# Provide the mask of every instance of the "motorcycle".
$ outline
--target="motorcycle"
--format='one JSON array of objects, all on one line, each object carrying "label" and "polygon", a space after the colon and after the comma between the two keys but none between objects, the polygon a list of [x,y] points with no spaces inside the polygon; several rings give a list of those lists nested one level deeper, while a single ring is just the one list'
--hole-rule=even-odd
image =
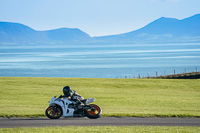
[{"label": "motorcycle", "polygon": [[100,117],[102,112],[101,108],[97,105],[93,104],[89,104],[95,101],[95,98],[89,98],[82,101],[81,104],[78,104],[78,103],[67,98],[62,99],[56,96],[55,96],[50,100],[49,105],[50,106],[46,109],[45,113],[48,118],[53,119],[59,119],[61,116],[66,117],[84,117],[86,116],[91,119],[96,119]]}]

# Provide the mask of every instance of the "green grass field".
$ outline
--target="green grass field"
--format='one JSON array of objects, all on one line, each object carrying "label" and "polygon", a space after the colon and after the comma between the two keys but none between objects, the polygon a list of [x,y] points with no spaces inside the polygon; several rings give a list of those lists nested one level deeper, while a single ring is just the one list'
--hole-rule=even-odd
[{"label": "green grass field", "polygon": [[140,116],[179,117],[200,117],[200,80],[196,80],[170,79],[101,79],[79,78],[31,78],[25,77],[21,78],[15,77],[0,77],[0,116],[20,116],[24,117],[45,116],[45,110],[48,106],[48,102],[53,96],[62,94],[62,90],[63,86],[69,85],[73,89],[86,98],[92,97],[96,98],[95,104],[99,105],[103,110],[102,116]]},{"label": "green grass field", "polygon": [[95,133],[132,133],[196,133],[200,132],[200,127],[152,127],[138,126],[120,127],[109,127],[111,126],[101,127],[96,126],[94,127],[55,127],[37,128],[14,128],[0,129],[0,132],[3,133],[7,133],[11,132],[18,133],[26,132],[31,133],[54,133],[59,132],[57,133],[63,132],[80,133],[86,133],[90,132]]}]

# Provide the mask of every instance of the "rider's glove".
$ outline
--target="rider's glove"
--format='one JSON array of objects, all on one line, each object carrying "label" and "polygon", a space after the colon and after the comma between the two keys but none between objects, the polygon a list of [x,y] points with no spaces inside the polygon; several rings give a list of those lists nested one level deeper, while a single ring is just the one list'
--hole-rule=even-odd
[{"label": "rider's glove", "polygon": [[76,96],[72,96],[71,98],[72,100],[76,100],[78,98]]}]

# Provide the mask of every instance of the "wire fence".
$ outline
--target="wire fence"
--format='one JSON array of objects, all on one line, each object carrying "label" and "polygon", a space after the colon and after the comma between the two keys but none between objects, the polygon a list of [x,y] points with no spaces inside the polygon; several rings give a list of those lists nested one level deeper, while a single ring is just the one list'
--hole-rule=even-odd
[{"label": "wire fence", "polygon": [[[170,74],[166,74],[166,72],[165,70],[163,74],[159,74],[159,72],[157,71],[155,71],[155,76],[150,76],[149,72],[148,74],[147,72],[146,76],[142,76],[141,74],[131,75],[133,76],[129,75],[130,76],[125,75],[124,77],[119,77],[122,78],[128,79],[133,78],[140,78],[138,79],[143,78],[157,78],[158,77],[171,75],[184,74],[192,73],[197,72],[195,73],[200,72],[199,70],[200,70],[198,67],[193,67],[195,68],[191,71],[187,71],[187,70],[185,67],[184,70],[182,73],[178,73],[176,70],[176,69],[171,70],[174,72]],[[118,78],[117,76],[116,78]]]}]

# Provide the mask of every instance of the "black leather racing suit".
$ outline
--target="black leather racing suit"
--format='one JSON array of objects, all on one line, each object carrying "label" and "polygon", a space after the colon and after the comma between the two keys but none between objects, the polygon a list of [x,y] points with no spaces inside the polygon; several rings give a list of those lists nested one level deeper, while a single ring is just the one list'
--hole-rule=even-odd
[{"label": "black leather racing suit", "polygon": [[71,96],[68,97],[64,95],[60,95],[59,98],[71,98],[71,100],[77,102],[78,104],[82,104],[80,103],[84,102],[84,97],[83,97],[76,92],[77,91],[72,90],[72,92]]}]

